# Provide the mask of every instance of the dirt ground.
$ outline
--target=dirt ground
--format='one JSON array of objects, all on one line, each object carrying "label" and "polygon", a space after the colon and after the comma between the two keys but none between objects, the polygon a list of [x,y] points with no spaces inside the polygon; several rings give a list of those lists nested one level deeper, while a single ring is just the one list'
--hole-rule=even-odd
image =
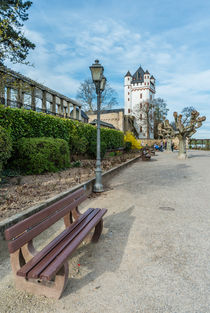
[{"label": "dirt ground", "polygon": [[[24,210],[43,201],[52,197],[94,177],[95,175],[95,161],[91,160],[81,160],[81,167],[77,168],[72,168],[56,173],[49,173],[41,175],[32,175],[9,178],[4,181],[6,182],[0,185],[0,221]],[[129,154],[124,154],[119,156],[109,157],[102,161],[102,170],[106,171],[119,164],[121,164],[127,160],[133,158],[139,154],[135,153],[131,153]]]},{"label": "dirt ground", "polygon": [[[108,211],[104,218],[104,230],[99,242],[95,244],[82,244],[69,261],[70,274],[67,286],[60,300],[51,300],[44,297],[38,297],[15,289],[9,261],[9,256],[5,242],[0,239],[0,313],[98,313],[210,313],[210,268],[209,264],[210,256],[210,170],[210,152],[198,151],[193,151],[190,158],[185,161],[177,160],[177,153],[160,153],[149,162],[139,161],[124,169],[110,180],[109,189],[96,198],[88,199],[81,208],[82,211],[90,207],[108,208]],[[35,246],[41,249],[41,242],[49,241],[61,231],[63,225],[59,222],[46,232],[36,238]]]}]

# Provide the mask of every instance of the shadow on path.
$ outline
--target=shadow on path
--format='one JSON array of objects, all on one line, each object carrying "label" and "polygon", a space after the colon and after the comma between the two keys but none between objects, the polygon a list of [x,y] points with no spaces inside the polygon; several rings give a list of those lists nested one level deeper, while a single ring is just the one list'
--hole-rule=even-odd
[{"label": "shadow on path", "polygon": [[[81,276],[77,278],[70,278],[66,289],[63,294],[63,297],[65,297],[72,293],[77,291],[106,272],[115,272],[119,267],[121,263],[127,243],[130,231],[134,221],[135,217],[131,215],[134,208],[134,205],[125,211],[119,213],[113,214],[104,219],[104,231],[107,233],[102,235],[97,244],[88,244],[80,247],[73,256],[77,256],[83,254],[78,258],[78,263],[81,264]],[[71,259],[69,262],[70,269],[71,267]]]}]

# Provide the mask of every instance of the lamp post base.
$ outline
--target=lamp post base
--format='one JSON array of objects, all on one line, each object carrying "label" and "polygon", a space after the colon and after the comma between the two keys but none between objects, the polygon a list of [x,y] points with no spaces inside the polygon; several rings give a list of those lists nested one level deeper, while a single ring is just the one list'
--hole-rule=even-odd
[{"label": "lamp post base", "polygon": [[98,183],[96,183],[93,188],[93,191],[99,193],[99,192],[103,192],[104,191],[103,186],[102,184]]},{"label": "lamp post base", "polygon": [[101,170],[100,165],[100,161],[97,160],[97,167],[95,173],[96,171],[96,178],[95,183],[93,189],[94,192],[103,192],[104,190],[102,183]]}]

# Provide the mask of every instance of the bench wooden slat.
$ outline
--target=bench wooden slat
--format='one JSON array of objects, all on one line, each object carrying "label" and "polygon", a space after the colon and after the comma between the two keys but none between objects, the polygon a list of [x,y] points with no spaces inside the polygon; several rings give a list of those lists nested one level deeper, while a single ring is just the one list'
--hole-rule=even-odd
[{"label": "bench wooden slat", "polygon": [[42,220],[46,218],[57,210],[61,208],[63,208],[67,206],[69,202],[81,196],[85,192],[83,188],[80,188],[80,189],[66,197],[53,204],[37,213],[30,217],[29,217],[15,225],[5,230],[5,236],[6,240],[10,240],[15,237],[22,233],[27,229],[34,226],[34,225],[39,224]]},{"label": "bench wooden slat", "polygon": [[34,238],[49,227],[56,222],[74,208],[76,207],[87,198],[86,194],[82,195],[79,199],[75,200],[71,203],[65,207],[65,208],[55,212],[55,214],[50,216],[50,217],[41,222],[33,228],[26,231],[21,235],[14,240],[9,242],[8,245],[9,252],[12,253],[19,249],[20,248],[26,243],[30,241],[30,240]]},{"label": "bench wooden slat", "polygon": [[55,248],[51,250],[49,254],[43,259],[27,274],[27,278],[33,278],[38,279],[40,274],[46,269],[48,265],[54,261],[59,254],[62,254],[62,252],[67,246],[71,244],[71,243],[75,238],[80,236],[80,233],[90,222],[98,213],[101,209],[96,209],[90,213],[81,223],[58,244]]},{"label": "bench wooden slat", "polygon": [[28,262],[19,270],[18,269],[17,275],[22,277],[26,277],[28,272],[34,268],[37,264],[39,262],[55,247],[57,246],[59,242],[60,242],[71,232],[94,210],[95,209],[89,208],[84,214],[79,217],[77,221],[74,222],[71,226],[66,229],[58,236],[54,239],[44,248],[39,252]]},{"label": "bench wooden slat", "polygon": [[107,209],[101,209],[98,213],[90,222],[71,243],[71,245],[68,245],[56,259],[41,273],[40,278],[44,280],[51,280],[62,266],[68,259],[71,254],[83,240],[92,229],[95,225],[96,226],[103,216],[107,211]]}]

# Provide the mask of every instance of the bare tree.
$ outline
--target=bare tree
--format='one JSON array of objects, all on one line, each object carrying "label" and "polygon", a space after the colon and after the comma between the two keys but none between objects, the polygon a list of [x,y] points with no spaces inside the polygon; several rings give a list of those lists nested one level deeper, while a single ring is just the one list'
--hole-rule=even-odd
[{"label": "bare tree", "polygon": [[152,101],[152,103],[154,107],[154,138],[157,139],[158,139],[158,124],[162,122],[163,122],[167,115],[169,110],[167,107],[167,104],[165,100],[161,98],[157,98]]},{"label": "bare tree", "polygon": [[136,105],[135,106],[133,109],[132,113],[135,118],[135,122],[137,126],[138,132],[139,134],[140,132],[141,126],[144,130],[146,127],[146,134],[147,138],[150,138],[150,134],[154,131],[154,110],[153,112],[154,107],[152,103],[153,102],[147,101],[143,101]]},{"label": "bare tree", "polygon": [[[96,98],[95,86],[91,79],[86,79],[85,81],[81,83],[79,89],[78,89],[76,98],[81,101],[84,110],[87,111],[94,111],[97,109]],[[117,96],[117,94],[115,90],[107,83],[104,91],[101,96],[101,110],[110,109],[114,106],[118,105]]]},{"label": "bare tree", "polygon": [[174,138],[176,133],[173,127],[169,122],[169,120],[165,119],[164,118],[163,122],[159,123],[158,126],[158,133],[159,137],[167,140],[167,152],[171,152],[171,148],[172,138]]},{"label": "bare tree", "polygon": [[186,139],[190,137],[194,134],[196,133],[197,128],[201,127],[202,126],[202,122],[206,120],[206,118],[205,116],[199,117],[200,113],[197,111],[195,110],[191,112],[190,120],[188,124],[186,125],[184,125],[182,118],[184,117],[180,114],[179,116],[176,111],[175,113],[174,111],[174,116],[176,128],[178,133],[179,143],[179,153],[178,158],[181,159],[185,159],[187,158],[186,147]]},{"label": "bare tree", "polygon": [[182,117],[183,125],[187,125],[185,126],[189,125],[191,117],[191,113],[196,110],[193,106],[187,106],[189,107],[184,107],[182,111],[181,110]]}]

